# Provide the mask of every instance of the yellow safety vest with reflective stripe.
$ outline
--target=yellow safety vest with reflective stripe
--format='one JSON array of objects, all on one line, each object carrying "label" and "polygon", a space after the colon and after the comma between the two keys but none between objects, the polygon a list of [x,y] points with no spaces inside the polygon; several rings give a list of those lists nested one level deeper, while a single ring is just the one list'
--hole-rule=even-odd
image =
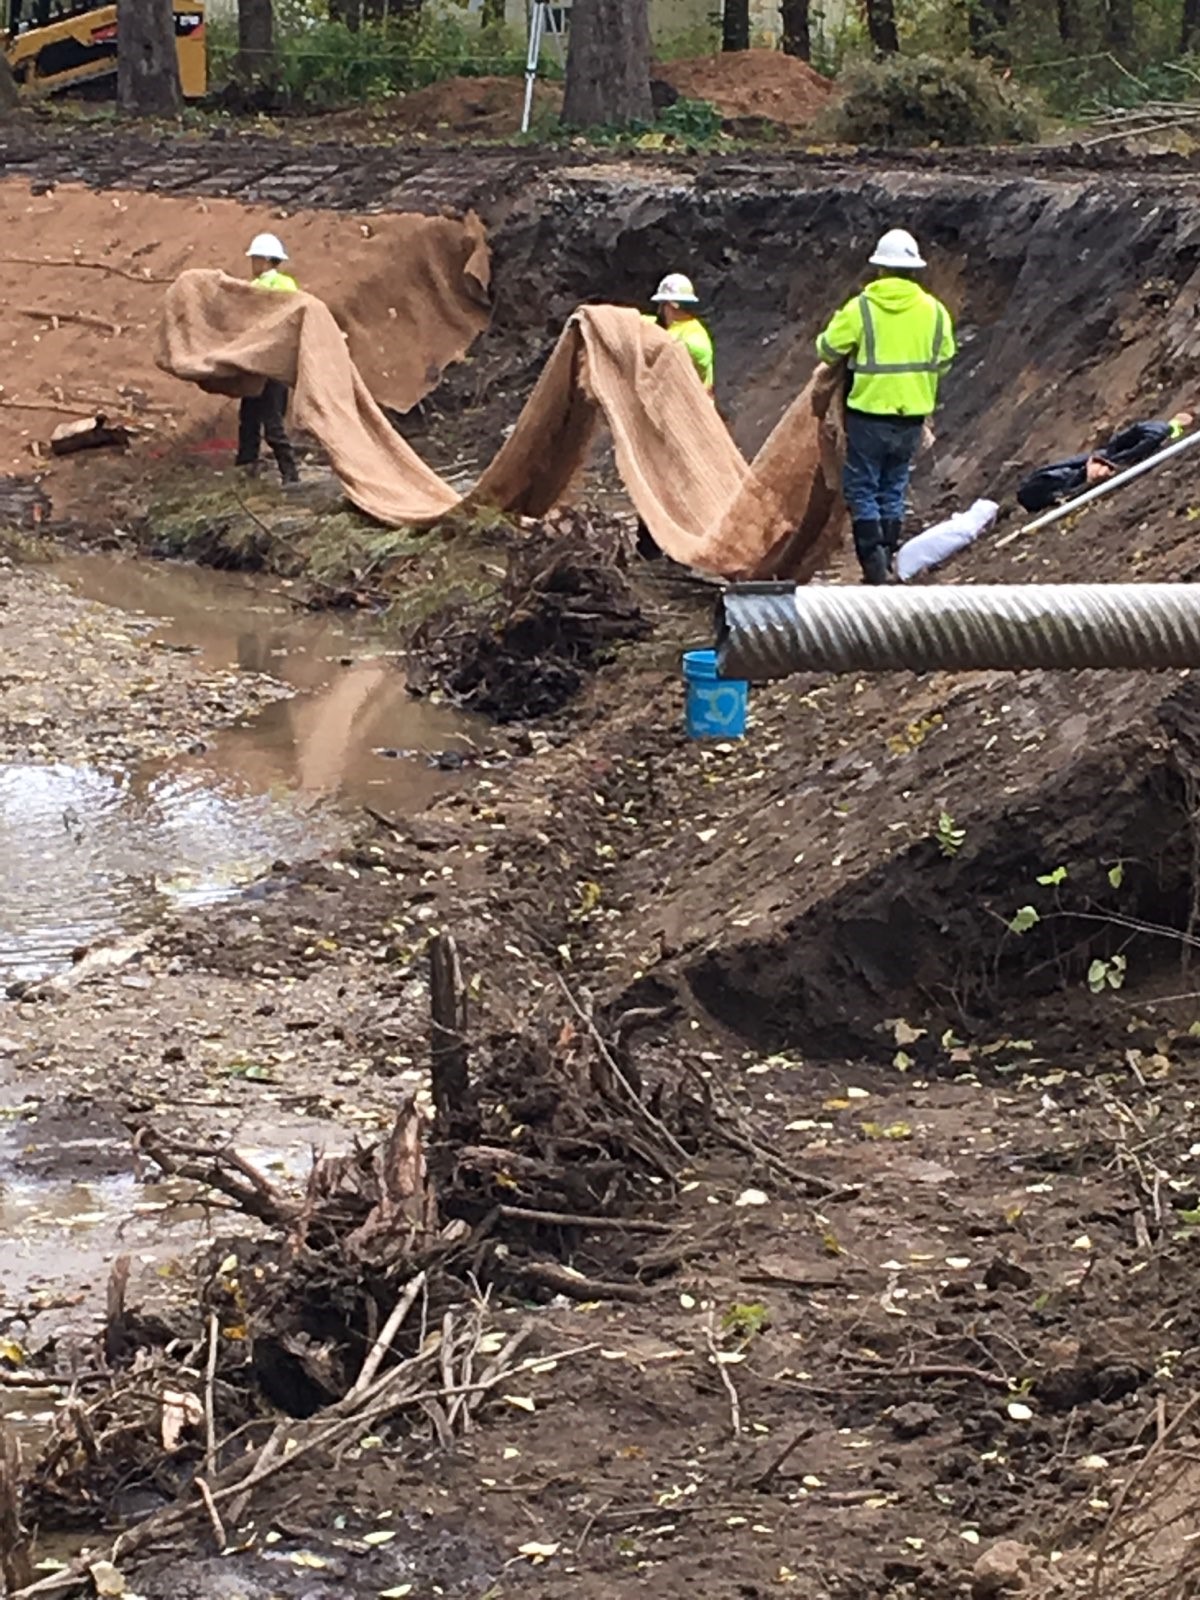
[{"label": "yellow safety vest with reflective stripe", "polygon": [[298,292],[298,285],[295,279],[276,268],[269,268],[253,280],[254,286],[280,292]]},{"label": "yellow safety vest with reflective stripe", "polygon": [[951,316],[943,304],[910,279],[884,277],[871,284],[836,313],[817,342],[818,356],[828,363],[847,357],[853,380],[847,403],[851,409],[871,414],[926,418],[936,409],[939,382],[957,353]]}]

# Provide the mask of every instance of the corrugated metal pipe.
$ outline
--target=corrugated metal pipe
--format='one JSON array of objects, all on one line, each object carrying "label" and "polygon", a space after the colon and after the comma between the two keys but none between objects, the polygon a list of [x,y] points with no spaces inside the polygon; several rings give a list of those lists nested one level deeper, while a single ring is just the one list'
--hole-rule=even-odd
[{"label": "corrugated metal pipe", "polygon": [[750,583],[728,587],[718,603],[716,621],[720,676],[763,682],[801,672],[850,672],[1112,668],[1157,670],[1200,666],[1200,585],[1154,584],[896,587],[804,586],[776,583]]}]

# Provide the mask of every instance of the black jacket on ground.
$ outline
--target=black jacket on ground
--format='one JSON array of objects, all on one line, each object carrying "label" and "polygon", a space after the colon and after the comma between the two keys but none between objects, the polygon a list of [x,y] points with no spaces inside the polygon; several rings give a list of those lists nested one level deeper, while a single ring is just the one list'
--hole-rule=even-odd
[{"label": "black jacket on ground", "polygon": [[1087,487],[1086,467],[1090,459],[1099,458],[1120,472],[1156,454],[1171,438],[1171,425],[1165,422],[1143,422],[1133,424],[1115,433],[1104,447],[1092,452],[1078,455],[1039,469],[1028,476],[1017,489],[1017,500],[1028,513],[1040,512],[1070,498]]}]

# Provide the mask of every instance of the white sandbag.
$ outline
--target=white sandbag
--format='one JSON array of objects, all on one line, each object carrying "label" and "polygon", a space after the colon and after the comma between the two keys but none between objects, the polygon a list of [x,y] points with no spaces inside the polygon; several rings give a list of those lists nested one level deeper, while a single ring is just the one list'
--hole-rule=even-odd
[{"label": "white sandbag", "polygon": [[999,504],[988,499],[978,499],[966,510],[917,534],[902,545],[896,559],[897,575],[902,582],[910,581],[916,575],[939,565],[978,538],[997,519]]}]

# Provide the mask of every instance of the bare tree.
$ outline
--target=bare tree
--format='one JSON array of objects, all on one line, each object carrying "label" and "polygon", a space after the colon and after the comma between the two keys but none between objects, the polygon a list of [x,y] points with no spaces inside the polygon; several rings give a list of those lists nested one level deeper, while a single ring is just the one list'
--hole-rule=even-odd
[{"label": "bare tree", "polygon": [[650,90],[651,48],[647,0],[575,0],[572,6],[562,121],[573,127],[622,126],[653,121],[653,108]]},{"label": "bare tree", "polygon": [[899,43],[894,0],[864,0],[868,33],[872,44],[876,51],[889,54],[899,52]]},{"label": "bare tree", "polygon": [[182,101],[172,0],[118,0],[118,98],[121,109],[129,114],[144,116],[177,116],[181,108]]},{"label": "bare tree", "polygon": [[810,8],[811,0],[781,0],[780,13],[782,28],[782,48],[785,53],[807,61],[811,60],[812,45]]},{"label": "bare tree", "polygon": [[274,76],[275,64],[273,0],[238,0],[238,50],[235,68],[236,76],[244,82],[268,80]]},{"label": "bare tree", "polygon": [[722,50],[728,52],[746,51],[750,46],[750,0],[724,0],[722,11]]}]

